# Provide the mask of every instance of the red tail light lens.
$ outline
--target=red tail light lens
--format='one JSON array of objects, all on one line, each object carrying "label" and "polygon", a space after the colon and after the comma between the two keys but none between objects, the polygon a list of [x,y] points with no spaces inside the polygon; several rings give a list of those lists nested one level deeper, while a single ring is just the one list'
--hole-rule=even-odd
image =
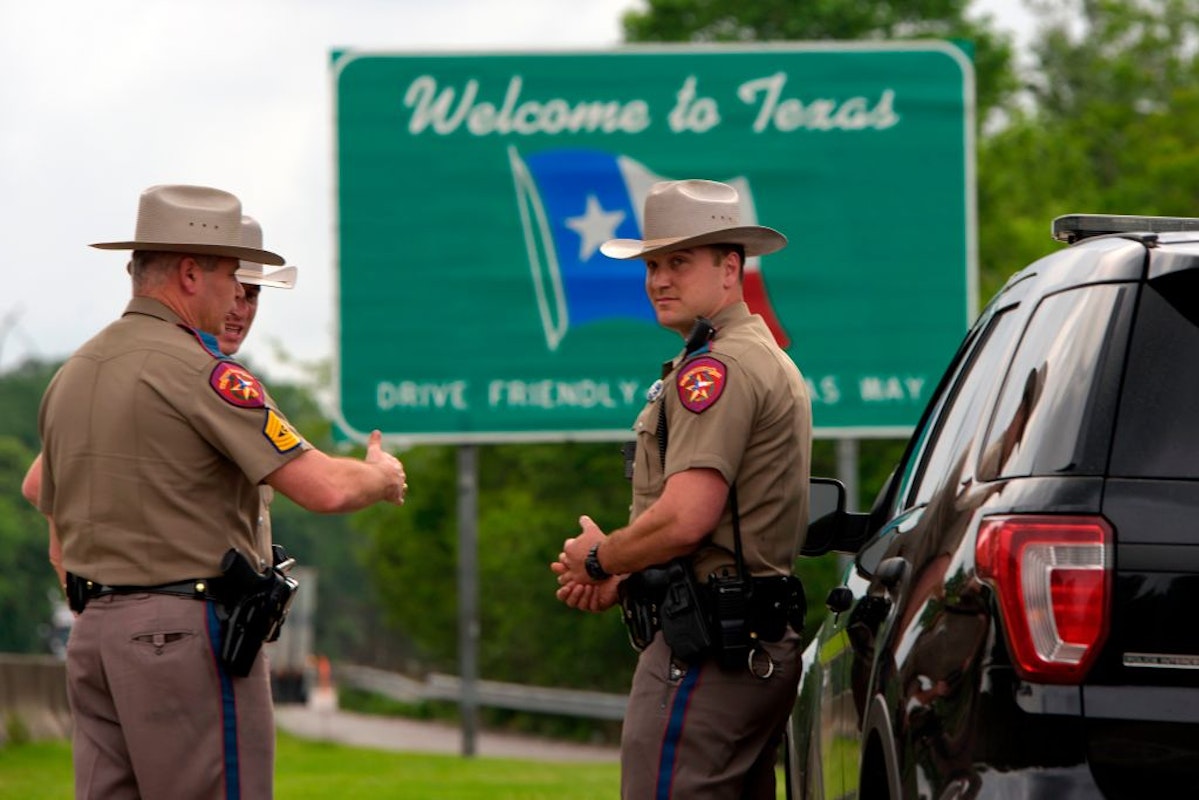
[{"label": "red tail light lens", "polygon": [[1107,635],[1109,625],[1113,537],[1110,525],[1100,517],[1008,516],[983,519],[976,544],[976,567],[978,575],[994,589],[998,598],[1007,640],[1017,672],[1027,680],[1046,683],[1078,683],[1084,678]]}]

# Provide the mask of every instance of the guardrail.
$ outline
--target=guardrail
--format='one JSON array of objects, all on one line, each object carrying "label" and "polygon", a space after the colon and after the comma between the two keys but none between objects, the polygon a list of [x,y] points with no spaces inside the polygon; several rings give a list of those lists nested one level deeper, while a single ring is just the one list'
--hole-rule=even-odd
[{"label": "guardrail", "polygon": [[[65,663],[51,656],[0,654],[0,744],[15,735],[32,739],[70,738],[71,720],[66,690]],[[541,687],[482,680],[476,683],[474,695],[478,705],[532,712],[611,720],[623,720],[627,703],[627,695],[591,691]],[[404,702],[431,700],[460,702],[463,682],[456,676],[434,673],[421,680],[381,669],[351,664],[336,664],[333,669],[336,684],[374,692]]]},{"label": "guardrail", "polygon": [[[613,720],[623,720],[627,703],[627,695],[589,691],[531,686],[484,680],[475,683],[475,697],[478,705],[524,711]],[[373,692],[403,702],[427,700],[461,701],[461,680],[456,676],[432,673],[423,681],[385,670],[352,664],[335,664],[333,670],[336,684]]]}]

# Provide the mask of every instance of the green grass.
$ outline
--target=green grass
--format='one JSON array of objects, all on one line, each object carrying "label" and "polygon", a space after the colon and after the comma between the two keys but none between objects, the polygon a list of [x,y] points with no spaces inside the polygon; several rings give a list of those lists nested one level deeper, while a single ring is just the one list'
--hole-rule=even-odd
[{"label": "green grass", "polygon": [[[619,765],[615,762],[593,763],[544,762],[483,757],[464,759],[458,756],[397,753],[314,742],[279,733],[277,737],[275,796],[292,800],[431,800],[609,800],[619,795]],[[0,746],[0,800],[69,800],[73,795],[73,776],[69,741],[57,741]],[[782,769],[777,771],[778,798],[786,797]]]},{"label": "green grass", "polygon": [[[312,742],[280,733],[277,739],[275,796],[292,800],[374,800],[392,798],[463,800],[607,800],[619,794],[619,765],[615,763],[577,763],[541,762],[480,757],[466,760],[457,756],[397,753]],[[41,742],[0,748],[0,797],[27,800],[63,800],[73,796],[70,744],[66,742]]]}]

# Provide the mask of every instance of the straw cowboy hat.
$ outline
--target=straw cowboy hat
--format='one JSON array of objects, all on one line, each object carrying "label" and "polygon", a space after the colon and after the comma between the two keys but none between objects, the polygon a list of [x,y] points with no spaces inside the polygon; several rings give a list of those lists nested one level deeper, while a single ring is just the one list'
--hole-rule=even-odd
[{"label": "straw cowboy hat", "polygon": [[[283,267],[267,273],[261,263],[242,260],[235,274],[240,283],[269,287],[289,289],[294,287],[298,271],[294,266]],[[250,216],[242,215],[242,243],[246,246],[261,248],[263,241],[263,234],[260,224]]]},{"label": "straw cowboy hat", "polygon": [[157,185],[146,189],[140,196],[135,233],[133,241],[95,243],[90,246],[102,249],[160,251],[231,257],[281,267],[285,262],[282,256],[256,247],[246,246],[242,242],[241,204],[237,197],[227,192],[209,187],[182,185]]},{"label": "straw cowboy hat", "polygon": [[735,188],[727,184],[705,180],[659,181],[651,187],[646,197],[644,209],[644,240],[630,239],[611,239],[600,246],[602,254],[615,259],[638,259],[662,252],[714,244],[738,244],[744,246],[746,257],[765,255],[779,250],[786,245],[786,237],[776,230],[762,226],[740,224],[740,199]]}]

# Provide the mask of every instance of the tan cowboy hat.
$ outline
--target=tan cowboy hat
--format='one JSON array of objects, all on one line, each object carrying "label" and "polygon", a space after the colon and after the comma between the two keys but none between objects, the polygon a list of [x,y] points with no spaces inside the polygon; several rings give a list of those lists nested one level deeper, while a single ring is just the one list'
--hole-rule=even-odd
[{"label": "tan cowboy hat", "polygon": [[241,204],[237,197],[225,191],[207,187],[186,185],[157,185],[146,189],[140,196],[135,233],[133,241],[96,243],[90,246],[101,249],[162,251],[233,257],[281,267],[285,262],[282,256],[262,249],[243,245],[241,222]]},{"label": "tan cowboy hat", "polygon": [[654,183],[647,194],[644,209],[644,240],[630,239],[612,239],[601,245],[600,250],[606,256],[621,260],[644,258],[655,253],[713,244],[738,244],[744,246],[746,258],[776,252],[786,245],[786,237],[776,230],[762,226],[740,224],[740,198],[735,188],[727,184],[706,180],[692,179]]},{"label": "tan cowboy hat", "polygon": [[[241,260],[235,275],[241,283],[269,287],[289,289],[294,287],[298,272],[297,267],[289,266],[266,272],[262,264],[251,261]],[[250,216],[242,215],[242,243],[247,246],[261,248],[263,241],[263,234],[260,224]]]}]

